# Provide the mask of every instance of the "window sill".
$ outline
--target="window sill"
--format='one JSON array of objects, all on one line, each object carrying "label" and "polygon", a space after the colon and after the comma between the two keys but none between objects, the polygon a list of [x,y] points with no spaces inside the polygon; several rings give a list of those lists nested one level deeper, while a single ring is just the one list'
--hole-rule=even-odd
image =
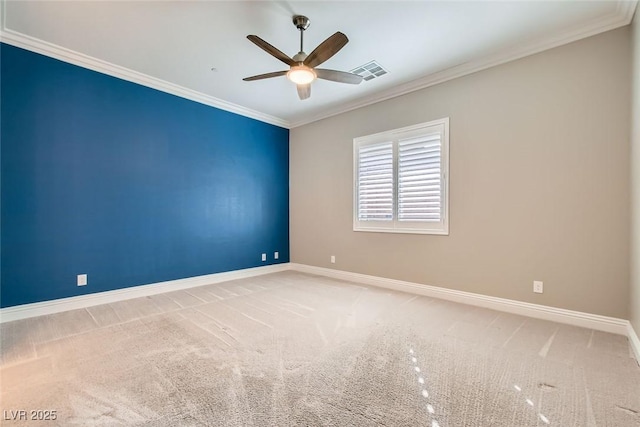
[{"label": "window sill", "polygon": [[387,233],[408,234],[438,235],[446,236],[450,235],[448,230],[427,230],[417,229],[387,228],[365,227],[354,227],[352,231],[359,232]]}]

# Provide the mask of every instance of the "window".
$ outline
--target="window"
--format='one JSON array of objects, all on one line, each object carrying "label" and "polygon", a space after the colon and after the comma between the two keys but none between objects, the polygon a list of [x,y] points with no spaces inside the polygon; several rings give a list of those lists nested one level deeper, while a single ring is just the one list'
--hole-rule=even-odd
[{"label": "window", "polygon": [[360,231],[435,234],[448,235],[448,136],[449,118],[443,119],[354,139],[354,231]]}]

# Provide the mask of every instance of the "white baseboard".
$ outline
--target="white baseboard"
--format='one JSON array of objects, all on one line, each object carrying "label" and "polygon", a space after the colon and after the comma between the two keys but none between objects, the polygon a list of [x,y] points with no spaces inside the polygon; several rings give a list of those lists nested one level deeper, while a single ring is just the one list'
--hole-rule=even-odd
[{"label": "white baseboard", "polygon": [[[291,263],[291,269],[306,273],[319,275],[415,294],[438,298],[525,316],[557,322],[606,332],[629,336],[630,341],[632,341],[629,331],[632,330],[629,321],[621,319],[535,304],[455,290],[433,286],[337,270],[301,264]],[[636,335],[636,356],[639,348]]]},{"label": "white baseboard", "polygon": [[638,361],[640,361],[640,340],[629,321],[621,319],[523,302],[433,286],[326,268],[294,263],[283,263],[272,265],[193,277],[73,297],[22,305],[0,309],[0,323],[114,302],[189,288],[289,270],[318,275],[415,294],[438,298],[485,308],[582,327],[628,336],[632,348]]},{"label": "white baseboard", "polygon": [[640,366],[640,340],[636,332],[630,322],[628,325],[628,329],[627,333],[631,347],[633,350],[636,360]]},{"label": "white baseboard", "polygon": [[90,294],[4,308],[0,309],[0,323],[8,322],[32,317],[51,314],[70,310],[83,308],[162,293],[233,280],[251,277],[288,270],[291,270],[288,263],[271,265],[212,274],[162,282]]}]

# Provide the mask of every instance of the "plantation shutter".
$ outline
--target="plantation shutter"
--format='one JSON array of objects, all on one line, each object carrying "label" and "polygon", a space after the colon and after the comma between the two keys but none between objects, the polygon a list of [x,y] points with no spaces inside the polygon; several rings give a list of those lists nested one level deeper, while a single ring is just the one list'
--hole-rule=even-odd
[{"label": "plantation shutter", "polygon": [[442,176],[441,172],[442,154],[442,140],[441,133],[436,133],[409,139],[400,140],[398,144],[398,221],[419,221],[438,222],[442,220]]},{"label": "plantation shutter", "polygon": [[394,190],[393,167],[393,145],[391,141],[382,143],[371,144],[358,147],[357,191],[358,215],[358,221],[393,221],[393,194]]}]

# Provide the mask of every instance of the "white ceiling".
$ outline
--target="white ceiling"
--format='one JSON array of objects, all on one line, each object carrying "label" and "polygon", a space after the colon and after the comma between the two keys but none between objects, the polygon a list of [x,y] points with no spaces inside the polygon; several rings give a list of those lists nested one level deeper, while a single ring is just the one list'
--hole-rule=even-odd
[{"label": "white ceiling", "polygon": [[[439,2],[415,1],[359,1],[197,2],[175,1],[135,2],[108,2],[14,1],[3,1],[2,41],[242,114],[286,127],[292,127],[423,87],[628,24],[636,7],[636,1],[523,1],[501,2],[475,1]],[[351,41],[322,67],[347,71],[375,59],[390,72],[386,75],[356,86],[319,80],[313,83],[311,99],[299,101],[294,85],[284,77],[251,82],[241,81],[245,76],[287,69],[286,65],[273,58],[246,39],[246,35],[254,33],[292,57],[298,51],[299,35],[291,20],[296,13],[310,17],[311,26],[305,33],[305,52],[309,52],[334,32],[343,31]]]}]

